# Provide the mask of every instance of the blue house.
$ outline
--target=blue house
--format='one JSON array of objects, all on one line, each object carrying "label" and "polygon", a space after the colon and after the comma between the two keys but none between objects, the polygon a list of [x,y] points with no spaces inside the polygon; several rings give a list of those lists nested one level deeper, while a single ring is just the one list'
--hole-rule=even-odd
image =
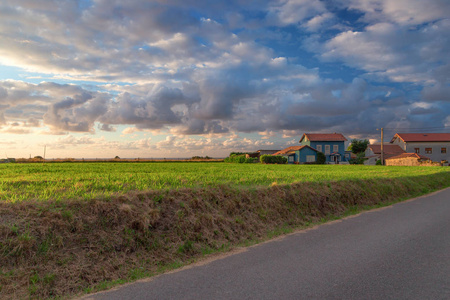
[{"label": "blue house", "polygon": [[283,156],[287,157],[288,161],[288,164],[301,164],[307,162],[315,162],[317,159],[317,150],[309,146],[306,145],[302,146],[292,146],[285,149],[279,151],[271,155],[276,155]]},{"label": "blue house", "polygon": [[304,133],[299,142],[303,146],[309,146],[314,149],[325,154],[327,163],[333,163],[348,162],[350,159],[350,152],[346,151],[345,147],[345,143],[347,140],[343,135],[339,133],[323,134],[314,134]]}]

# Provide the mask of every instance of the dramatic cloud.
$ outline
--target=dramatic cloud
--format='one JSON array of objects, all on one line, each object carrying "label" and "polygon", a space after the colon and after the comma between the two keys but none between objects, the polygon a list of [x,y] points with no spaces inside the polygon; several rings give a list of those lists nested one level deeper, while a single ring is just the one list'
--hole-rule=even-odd
[{"label": "dramatic cloud", "polygon": [[[318,0],[240,1],[152,1],[86,0],[82,1],[22,0],[5,0],[0,6],[0,133],[13,135],[44,134],[54,148],[66,149],[64,145],[105,147],[131,151],[145,150],[160,154],[169,151],[226,151],[234,148],[269,147],[286,145],[303,132],[323,132],[338,131],[347,135],[374,138],[379,127],[406,128],[433,127],[448,130],[450,91],[450,4],[445,0],[376,0],[324,1]],[[128,155],[142,155],[135,151]]]}]

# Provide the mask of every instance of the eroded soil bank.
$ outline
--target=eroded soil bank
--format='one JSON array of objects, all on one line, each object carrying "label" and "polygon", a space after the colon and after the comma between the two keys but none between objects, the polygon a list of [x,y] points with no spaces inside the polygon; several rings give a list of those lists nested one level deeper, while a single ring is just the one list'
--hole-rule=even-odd
[{"label": "eroded soil bank", "polygon": [[0,299],[69,297],[80,293],[101,289],[116,283],[124,282],[147,276],[190,262],[207,254],[229,249],[247,242],[261,241],[276,233],[340,217],[359,210],[390,203],[450,186],[450,172],[417,177],[378,180],[308,183],[241,189],[225,186],[196,189],[186,189],[130,193],[107,200],[98,199],[89,201],[70,199],[63,201],[0,203]]}]

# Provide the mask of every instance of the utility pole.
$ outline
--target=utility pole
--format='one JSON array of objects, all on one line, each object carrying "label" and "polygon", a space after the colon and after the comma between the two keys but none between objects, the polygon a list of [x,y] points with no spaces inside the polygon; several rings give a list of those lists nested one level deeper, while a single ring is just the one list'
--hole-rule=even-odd
[{"label": "utility pole", "polygon": [[384,151],[383,140],[384,142],[383,128],[381,128],[381,164],[384,165]]}]

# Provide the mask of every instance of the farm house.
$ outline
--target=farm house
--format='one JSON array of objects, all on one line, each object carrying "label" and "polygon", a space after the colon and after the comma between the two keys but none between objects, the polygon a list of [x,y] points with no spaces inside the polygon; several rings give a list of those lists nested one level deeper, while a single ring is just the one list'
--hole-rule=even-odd
[{"label": "farm house", "polygon": [[293,164],[312,163],[316,161],[317,161],[317,150],[309,146],[306,145],[302,146],[292,146],[279,151],[271,155],[280,156],[284,156],[288,159],[288,164]]}]

